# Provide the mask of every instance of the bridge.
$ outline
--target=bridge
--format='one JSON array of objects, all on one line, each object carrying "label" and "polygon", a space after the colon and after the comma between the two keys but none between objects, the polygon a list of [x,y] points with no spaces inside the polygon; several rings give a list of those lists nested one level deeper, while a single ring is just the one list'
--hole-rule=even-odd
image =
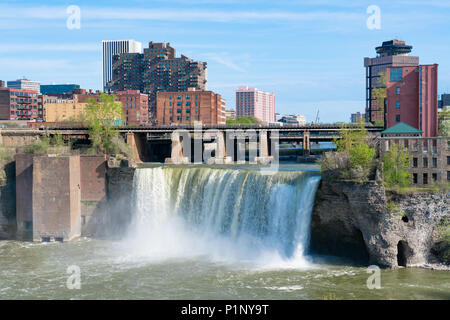
[{"label": "bridge", "polygon": [[[212,153],[214,160],[218,163],[237,160],[251,150],[257,150],[256,161],[266,162],[273,156],[274,144],[290,144],[294,146],[301,146],[304,154],[309,155],[311,151],[311,144],[316,145],[321,142],[330,142],[340,138],[340,130],[359,130],[360,126],[356,124],[343,127],[336,125],[317,124],[304,126],[294,125],[277,126],[271,125],[223,125],[207,126],[203,125],[151,126],[140,126],[118,127],[119,132],[126,140],[133,150],[137,161],[166,161],[175,163],[196,161],[191,150],[201,150],[201,155],[207,150],[214,149]],[[62,135],[67,139],[89,139],[89,129],[81,126],[77,127],[66,124],[58,124],[51,126],[43,126],[35,128],[13,129],[0,129],[0,144],[8,146],[31,144],[42,136]],[[378,135],[385,128],[368,125],[364,127],[371,135]]]}]

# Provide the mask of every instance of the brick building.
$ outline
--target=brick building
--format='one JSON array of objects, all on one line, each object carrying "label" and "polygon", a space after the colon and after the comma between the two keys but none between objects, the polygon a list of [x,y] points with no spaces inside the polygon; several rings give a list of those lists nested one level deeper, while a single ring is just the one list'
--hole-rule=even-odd
[{"label": "brick building", "polygon": [[56,101],[49,102],[45,102],[45,116],[44,118],[45,122],[61,122],[65,121],[76,120],[79,116],[85,112],[87,107],[87,103],[83,103],[75,102],[72,100],[66,100],[56,99]]},{"label": "brick building", "polygon": [[271,93],[260,91],[256,88],[250,88],[246,86],[241,86],[236,91],[236,117],[253,117],[258,119],[264,123],[269,123],[275,121],[275,95]]},{"label": "brick building", "polygon": [[387,88],[386,109],[386,128],[389,128],[401,122],[405,123],[421,131],[424,138],[437,136],[438,130],[438,64],[432,65],[421,65],[414,67],[386,67],[387,73],[386,83]]},{"label": "brick building", "polygon": [[225,101],[220,95],[210,91],[201,91],[190,89],[189,91],[177,92],[173,91],[169,92],[157,92],[157,124],[174,124],[200,122],[203,124],[208,125],[225,124],[226,120],[225,107]]},{"label": "brick building", "polygon": [[139,90],[128,90],[116,92],[117,100],[122,103],[123,107],[123,113],[127,124],[132,124],[143,125],[148,124],[148,95],[144,94],[141,94]]},{"label": "brick building", "polygon": [[149,103],[149,117],[153,120],[156,116],[156,106],[157,92],[162,91],[172,92],[177,91],[183,92],[191,88],[202,90],[206,90],[206,62],[197,62],[183,55],[176,57],[175,49],[168,44],[150,42],[149,47],[144,49],[143,53],[127,53],[114,55],[113,60],[113,73],[111,85],[114,92],[129,90],[139,90],[143,93],[148,95]]},{"label": "brick building", "polygon": [[372,94],[373,89],[381,87],[379,83],[380,73],[386,72],[387,67],[413,67],[419,65],[419,57],[413,56],[409,56],[409,54],[412,50],[412,46],[406,45],[405,41],[394,40],[382,42],[382,46],[376,47],[377,57],[373,58],[364,57],[364,66],[366,69],[366,108],[365,113],[366,117],[366,121],[371,122],[380,121],[384,121],[384,114],[377,104]]},{"label": "brick building", "polygon": [[0,88],[0,120],[18,120],[41,121],[43,120],[43,101],[42,96],[39,95],[37,91],[21,89],[4,88]]}]

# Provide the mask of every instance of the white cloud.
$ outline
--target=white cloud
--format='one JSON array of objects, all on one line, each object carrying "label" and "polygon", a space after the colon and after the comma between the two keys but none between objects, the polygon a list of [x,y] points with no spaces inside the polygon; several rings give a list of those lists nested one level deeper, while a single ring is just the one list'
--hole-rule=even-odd
[{"label": "white cloud", "polygon": [[232,59],[226,54],[210,53],[206,53],[202,55],[210,60],[214,61],[227,67],[233,70],[240,72],[245,72],[246,70],[232,61]]}]

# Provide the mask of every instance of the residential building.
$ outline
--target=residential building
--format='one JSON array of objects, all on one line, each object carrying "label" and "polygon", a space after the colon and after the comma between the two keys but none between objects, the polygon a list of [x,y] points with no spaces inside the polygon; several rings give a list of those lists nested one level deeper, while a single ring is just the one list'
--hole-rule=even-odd
[{"label": "residential building", "polygon": [[439,100],[439,108],[443,108],[449,106],[450,106],[450,94],[442,94],[441,96],[441,100]]},{"label": "residential building", "polygon": [[102,57],[103,67],[103,88],[104,92],[109,92],[111,88],[110,87],[110,81],[112,80],[113,68],[113,56],[117,54],[126,53],[141,53],[142,49],[142,43],[132,40],[102,40],[103,53]]},{"label": "residential building", "polygon": [[149,96],[149,116],[153,121],[156,116],[157,92],[163,91],[170,92],[178,91],[185,92],[190,88],[194,88],[198,90],[206,90],[207,75],[206,72],[206,62],[201,62],[195,61],[183,55],[177,59],[175,49],[170,44],[149,42],[149,48],[145,48],[142,54],[137,53],[121,54],[115,55],[113,59],[113,74],[112,87],[115,92],[127,90],[137,90]]},{"label": "residential building", "polygon": [[220,95],[210,91],[197,90],[191,87],[188,91],[183,91],[157,92],[157,125],[189,123],[200,122],[205,125],[226,124],[226,105],[225,101]]},{"label": "residential building", "polygon": [[433,65],[421,65],[413,67],[387,67],[386,112],[386,128],[390,128],[399,123],[403,122],[421,131],[424,138],[437,136],[438,130],[438,64]]},{"label": "residential building", "polygon": [[376,47],[377,57],[373,58],[364,57],[364,65],[366,69],[366,108],[365,112],[366,116],[366,121],[371,122],[380,121],[384,121],[384,114],[382,109],[375,100],[372,93],[372,89],[383,87],[383,86],[380,82],[380,73],[386,72],[386,67],[413,67],[419,65],[419,57],[409,55],[413,46],[407,45],[404,41],[396,40],[382,42],[382,46]]},{"label": "residential building", "polygon": [[356,113],[351,114],[351,123],[359,123],[361,121],[365,122],[365,116],[366,116],[365,114],[360,112],[356,112]]},{"label": "residential building", "polygon": [[226,119],[230,119],[235,120],[236,118],[236,111],[232,109],[229,109],[225,111],[225,113]]},{"label": "residential building", "polygon": [[22,89],[4,88],[0,88],[0,120],[18,120],[41,121],[43,120],[43,105],[42,100],[37,91]]},{"label": "residential building", "polygon": [[260,91],[256,88],[250,88],[246,86],[240,86],[236,91],[236,116],[239,117],[245,116],[248,117],[253,117],[258,119],[264,123],[275,122],[275,95],[271,93]]},{"label": "residential building", "polygon": [[76,89],[80,89],[80,85],[76,84],[53,84],[49,85],[41,85],[40,88],[42,94],[45,95],[50,95],[65,94],[73,92]]},{"label": "residential building", "polygon": [[141,94],[139,90],[127,90],[125,91],[120,91],[115,93],[118,101],[122,103],[123,107],[123,114],[125,118],[122,120],[125,120],[127,124],[143,125],[148,124],[148,95],[144,94]]},{"label": "residential building", "polygon": [[11,81],[7,81],[7,87],[13,89],[21,89],[35,91],[40,94],[40,84],[39,82],[26,79],[17,79],[19,80]]}]

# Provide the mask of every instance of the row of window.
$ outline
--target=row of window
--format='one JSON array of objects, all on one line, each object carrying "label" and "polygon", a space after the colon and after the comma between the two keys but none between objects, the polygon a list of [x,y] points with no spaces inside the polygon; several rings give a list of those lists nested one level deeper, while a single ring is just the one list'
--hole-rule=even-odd
[{"label": "row of window", "polygon": [[[425,157],[423,159],[423,168],[428,168],[428,159],[429,158]],[[433,168],[437,168],[437,158],[432,157],[432,166]],[[418,158],[414,157],[413,160],[413,167],[416,168],[418,167]],[[450,157],[447,157],[447,161],[450,166]]]},{"label": "row of window", "polygon": [[[187,106],[185,107],[189,107],[191,106],[191,102],[189,101],[187,101],[185,105]],[[182,106],[182,105],[181,101],[177,101],[177,106]],[[169,102],[169,106],[172,106],[172,102]],[[199,103],[195,102],[195,106],[198,106],[198,104]]]},{"label": "row of window", "polygon": [[[28,114],[26,110],[25,112],[22,111],[18,112],[20,111],[13,112],[15,111],[11,111],[11,115],[15,115],[13,114],[20,115],[27,115],[25,114],[32,115],[37,115],[37,112],[28,111]],[[39,114],[42,114],[42,111],[39,111]]]},{"label": "row of window", "polygon": [[12,92],[11,91],[10,96],[17,96],[36,97],[37,95],[36,93],[20,92]]},{"label": "row of window", "polygon": [[[191,98],[190,95],[186,94],[188,95],[185,95],[185,99],[188,100]],[[182,96],[181,98],[181,95],[177,95],[176,99],[179,100],[181,100]],[[169,95],[169,99],[171,100],[172,99],[172,95]],[[195,95],[195,99],[197,100],[198,99],[198,95]]]},{"label": "row of window", "polygon": [[[183,117],[182,116],[178,116],[176,117],[177,121],[182,121],[183,119]],[[187,116],[186,115],[185,120],[190,121],[191,119],[191,117],[190,116]],[[171,121],[173,121],[173,117],[171,115],[170,120]],[[194,119],[197,120],[198,120],[198,116],[195,116]]]},{"label": "row of window", "polygon": [[[177,113],[182,113],[182,109],[178,108],[177,109]],[[185,109],[186,113],[190,113],[190,109]],[[172,113],[172,109],[169,109],[169,113]],[[195,109],[195,113],[198,113],[198,109]]]}]

